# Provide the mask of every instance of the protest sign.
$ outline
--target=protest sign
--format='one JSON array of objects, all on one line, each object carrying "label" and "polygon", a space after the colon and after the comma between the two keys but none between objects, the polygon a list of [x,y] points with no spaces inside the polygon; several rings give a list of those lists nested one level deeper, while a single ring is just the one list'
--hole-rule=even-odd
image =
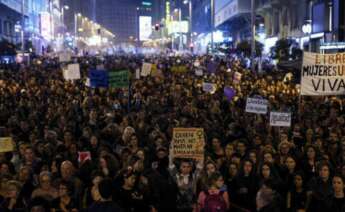
[{"label": "protest sign", "polygon": [[80,67],[78,63],[74,63],[76,64],[69,64],[66,69],[63,70],[63,76],[65,80],[75,80],[80,79]]},{"label": "protest sign", "polygon": [[81,163],[82,163],[88,160],[91,160],[91,153],[88,151],[81,151],[83,152],[78,152],[78,162]]},{"label": "protest sign", "polygon": [[234,88],[226,87],[224,89],[224,94],[226,97],[228,101],[232,101],[233,98],[236,94],[236,90]]},{"label": "protest sign", "polygon": [[195,71],[195,75],[198,76],[203,76],[203,70],[199,69],[198,69],[196,70]]},{"label": "protest sign", "polygon": [[236,85],[237,84],[241,81],[242,75],[241,73],[237,72],[235,72],[233,76],[233,81]]},{"label": "protest sign", "polygon": [[211,83],[203,82],[203,91],[206,92],[211,93],[215,93],[217,89],[217,85],[213,83]]},{"label": "protest sign", "polygon": [[250,113],[261,114],[266,114],[267,112],[268,105],[268,101],[266,99],[252,98],[247,98],[246,105],[246,112]]},{"label": "protest sign", "polygon": [[172,151],[173,158],[183,158],[194,159],[200,161],[204,160],[204,147],[205,143],[204,138],[204,130],[201,128],[174,128],[173,131],[173,139],[171,147],[172,148],[171,153]]},{"label": "protest sign", "polygon": [[61,52],[59,55],[59,62],[69,62],[71,59],[71,54],[68,52]]},{"label": "protest sign", "polygon": [[212,61],[207,64],[207,69],[208,73],[215,73],[216,72],[218,67],[217,63],[216,63]]},{"label": "protest sign", "polygon": [[172,72],[175,73],[186,73],[187,71],[187,67],[183,65],[179,65],[177,66],[173,66],[171,69]]},{"label": "protest sign", "polygon": [[13,151],[14,149],[14,145],[13,141],[11,137],[0,137],[0,153],[9,152]]},{"label": "protest sign", "polygon": [[108,81],[109,75],[108,77],[108,72],[104,70],[91,70],[89,71],[90,87],[108,87]]},{"label": "protest sign", "polygon": [[146,77],[150,75],[151,73],[152,68],[152,64],[150,63],[143,63],[141,72],[141,76]]},{"label": "protest sign", "polygon": [[109,86],[115,88],[127,88],[129,85],[129,71],[127,70],[123,70],[121,71],[113,71],[109,72]]},{"label": "protest sign", "polygon": [[271,112],[270,115],[270,126],[288,127],[292,126],[291,125],[291,113],[275,112]]},{"label": "protest sign", "polygon": [[318,54],[314,53],[304,52],[302,69],[301,78],[301,95],[307,95],[311,96],[322,95],[345,95],[345,53],[329,54]]}]

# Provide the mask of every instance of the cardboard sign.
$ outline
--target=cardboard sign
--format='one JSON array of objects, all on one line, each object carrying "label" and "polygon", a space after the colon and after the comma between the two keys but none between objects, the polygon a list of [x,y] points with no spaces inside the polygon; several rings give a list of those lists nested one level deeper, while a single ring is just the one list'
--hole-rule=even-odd
[{"label": "cardboard sign", "polygon": [[127,70],[123,70],[121,71],[111,71],[109,74],[109,86],[115,88],[127,88],[129,85],[129,71]]},{"label": "cardboard sign", "polygon": [[273,112],[271,112],[270,115],[270,126],[286,127],[290,127],[291,125],[291,113]]},{"label": "cardboard sign", "polygon": [[233,76],[233,82],[236,84],[240,83],[242,76],[242,74],[238,72],[235,72]]},{"label": "cardboard sign", "polygon": [[82,152],[78,152],[78,162],[81,163],[82,163],[88,160],[91,160],[91,153],[88,151],[84,151]]},{"label": "cardboard sign", "polygon": [[11,137],[1,137],[0,140],[0,153],[8,152],[12,152],[14,149],[14,145],[13,141]]},{"label": "cardboard sign", "polygon": [[194,159],[200,161],[204,160],[204,147],[205,143],[204,136],[204,130],[201,128],[174,128],[173,131],[173,139],[171,147],[172,149],[171,151],[173,158],[183,158]]},{"label": "cardboard sign", "polygon": [[141,72],[141,76],[146,77],[150,75],[151,73],[152,68],[152,64],[150,63],[143,63]]},{"label": "cardboard sign", "polygon": [[267,112],[268,105],[268,101],[265,99],[251,98],[247,98],[246,107],[246,112],[250,113],[261,114],[266,114]]},{"label": "cardboard sign", "polygon": [[211,93],[215,93],[217,89],[217,85],[213,83],[211,83],[203,82],[203,91],[206,92]]},{"label": "cardboard sign", "polygon": [[345,63],[345,53],[329,54],[318,54],[314,53],[304,52],[302,69],[301,76],[301,95],[317,96],[318,95],[345,95],[345,73],[344,69]]},{"label": "cardboard sign", "polygon": [[80,67],[78,63],[74,63],[76,64],[69,64],[67,67],[67,69],[63,70],[63,76],[65,80],[75,80],[80,79]]}]

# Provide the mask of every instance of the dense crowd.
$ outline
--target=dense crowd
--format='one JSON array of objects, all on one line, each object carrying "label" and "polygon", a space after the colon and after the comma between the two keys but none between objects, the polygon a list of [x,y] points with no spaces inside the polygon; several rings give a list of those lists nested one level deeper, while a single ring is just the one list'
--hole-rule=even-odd
[{"label": "dense crowd", "polygon": [[[268,73],[251,73],[234,57],[191,56],[171,57],[163,55],[147,56],[126,55],[102,58],[90,57],[76,58],[81,66],[82,80],[64,81],[60,64],[57,59],[39,58],[29,66],[4,67],[0,74],[0,137],[12,137],[16,145],[14,151],[0,153],[0,211],[102,211],[149,212],[282,211],[320,211],[345,212],[345,107],[345,99],[341,97],[300,97],[297,81],[286,77],[284,72],[276,70]],[[187,159],[172,159],[169,154],[172,132],[175,127],[196,127],[205,129],[205,161],[195,161]],[[106,88],[90,88],[85,83],[88,71],[101,64],[107,69],[127,69],[132,73],[129,88],[122,89]],[[270,111],[290,111],[292,115],[292,127],[270,127],[268,115],[245,113],[246,99],[254,96],[268,99]],[[152,76],[136,78],[136,70],[141,67],[143,62],[152,62],[160,72]],[[206,81],[217,84],[217,91],[209,93],[203,91],[202,83]],[[223,87],[233,87],[237,94],[231,100],[224,96]],[[186,67],[187,72],[172,72],[173,67],[178,65]],[[79,152],[90,152],[89,158],[81,161]],[[241,81],[235,81],[233,77],[236,72],[242,74]],[[209,63],[217,64],[211,74],[207,68]],[[203,70],[203,76],[195,76],[195,70]]]}]

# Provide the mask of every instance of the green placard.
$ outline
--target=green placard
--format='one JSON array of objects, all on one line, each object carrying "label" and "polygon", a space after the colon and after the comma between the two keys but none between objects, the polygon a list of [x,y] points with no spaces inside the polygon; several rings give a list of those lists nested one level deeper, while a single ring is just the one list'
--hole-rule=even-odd
[{"label": "green placard", "polygon": [[127,70],[122,70],[120,71],[113,71],[109,72],[109,86],[113,88],[127,88],[129,85],[129,71]]}]

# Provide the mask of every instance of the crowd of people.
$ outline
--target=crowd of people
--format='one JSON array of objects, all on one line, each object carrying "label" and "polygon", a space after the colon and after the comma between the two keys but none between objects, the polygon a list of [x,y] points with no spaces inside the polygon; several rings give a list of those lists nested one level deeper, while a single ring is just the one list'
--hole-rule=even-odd
[{"label": "crowd of people", "polygon": [[[253,73],[245,68],[235,57],[191,56],[143,55],[122,55],[102,58],[88,57],[73,58],[80,64],[82,79],[72,81],[64,81],[61,65],[57,59],[38,58],[29,66],[2,67],[0,82],[0,137],[11,137],[16,145],[13,151],[0,153],[0,211],[84,211],[167,212],[283,211],[289,212],[320,211],[345,212],[345,206],[345,99],[341,97],[300,97],[297,81],[285,78],[285,72],[275,70],[268,73]],[[172,158],[169,151],[173,130],[177,128],[204,128],[206,142],[204,161],[196,161],[186,158],[180,159]],[[131,72],[129,88],[118,89],[110,88],[91,88],[85,84],[88,71],[101,64],[108,70],[127,70]],[[292,113],[292,127],[272,127],[269,123],[269,115],[245,113],[246,99],[254,96],[268,99],[270,111],[288,111]],[[159,73],[139,78],[134,75],[144,62],[155,64]],[[203,92],[202,82],[211,82],[217,84],[217,90],[211,93]],[[236,95],[229,100],[223,92],[223,87],[230,87],[236,90]],[[175,66],[183,66],[187,72],[172,72]],[[241,80],[234,80],[234,73],[242,73]],[[217,64],[210,73],[207,67],[209,63]],[[90,152],[86,159],[81,157],[81,152]],[[202,70],[204,75],[196,75],[195,70]]]}]

